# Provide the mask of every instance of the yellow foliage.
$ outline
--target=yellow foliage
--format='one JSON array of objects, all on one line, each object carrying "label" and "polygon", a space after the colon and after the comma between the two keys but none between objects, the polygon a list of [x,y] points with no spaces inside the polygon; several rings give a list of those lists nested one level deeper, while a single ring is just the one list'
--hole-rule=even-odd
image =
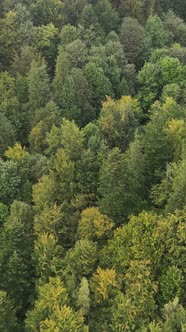
[{"label": "yellow foliage", "polygon": [[41,213],[35,215],[34,222],[34,229],[36,234],[42,234],[46,232],[51,232],[55,234],[57,225],[59,224],[62,218],[62,216],[61,207],[54,203],[54,205],[50,207],[49,206],[45,206],[41,212]]},{"label": "yellow foliage", "polygon": [[167,129],[168,133],[172,134],[179,133],[177,134],[181,134],[183,133],[185,129],[185,125],[184,120],[181,120],[173,119],[168,122],[168,127]]},{"label": "yellow foliage", "polygon": [[93,282],[95,294],[96,299],[98,303],[102,302],[102,300],[104,300],[108,299],[110,293],[112,288],[114,287],[118,288],[118,283],[116,279],[116,273],[115,269],[101,269],[99,266],[96,272],[93,276]]},{"label": "yellow foliage", "polygon": [[29,141],[33,149],[34,147],[37,150],[41,149],[43,143],[45,143],[46,127],[43,121],[39,121],[36,126],[32,128],[30,133],[29,136]]},{"label": "yellow foliage", "polygon": [[111,219],[105,215],[101,213],[97,207],[86,208],[82,213],[81,218],[78,229],[79,236],[82,238],[86,238],[91,239],[95,238],[95,237],[99,239],[103,237],[108,235],[109,231],[113,228],[113,223]]},{"label": "yellow foliage", "polygon": [[28,159],[29,153],[25,151],[25,147],[22,147],[20,143],[16,143],[13,147],[8,147],[8,149],[6,150],[4,155],[8,158],[13,160],[16,161],[20,161],[24,159],[24,161],[27,157]]}]

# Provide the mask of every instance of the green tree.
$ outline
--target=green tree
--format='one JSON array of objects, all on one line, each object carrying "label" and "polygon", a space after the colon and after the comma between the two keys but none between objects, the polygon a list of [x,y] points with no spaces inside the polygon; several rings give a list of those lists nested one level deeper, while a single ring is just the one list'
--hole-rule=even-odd
[{"label": "green tree", "polygon": [[[165,176],[166,172],[167,163],[173,160],[174,156],[174,146],[171,142],[170,137],[167,132],[166,127],[170,120],[174,118],[181,117],[182,111],[180,107],[172,98],[168,98],[162,106],[157,102],[153,105],[150,117],[150,122],[145,126],[144,131],[143,140],[144,138],[144,158],[145,176],[145,180],[148,188],[149,187],[161,180],[162,176]],[[156,135],[158,131],[158,136]]]},{"label": "green tree", "polygon": [[60,270],[60,265],[61,265],[60,261],[62,254],[62,247],[58,244],[57,240],[53,234],[48,234],[43,232],[34,243],[34,250],[33,257],[34,265],[36,269],[36,273],[39,278],[39,281],[38,281],[40,285],[49,282],[49,278],[58,274]]},{"label": "green tree", "polygon": [[108,33],[113,30],[117,30],[116,29],[118,25],[119,19],[117,11],[113,8],[111,2],[108,0],[98,0],[95,7],[95,12],[98,18],[98,20],[100,24],[103,28],[106,33]]},{"label": "green tree", "polygon": [[167,332],[171,330],[171,331],[175,332],[179,330],[184,332],[186,325],[186,316],[185,309],[180,303],[179,305],[179,300],[177,296],[172,302],[167,303],[164,307],[162,311],[164,322],[163,326],[163,330]]},{"label": "green tree", "polygon": [[7,148],[9,146],[15,144],[16,132],[15,128],[7,118],[2,114],[0,114],[0,155],[2,156],[4,152]]},{"label": "green tree", "polygon": [[80,310],[83,315],[84,316],[88,315],[88,313],[90,309],[90,292],[88,280],[84,277],[83,277],[81,281],[79,289],[78,294],[77,304],[80,309]]},{"label": "green tree", "polygon": [[63,4],[58,0],[53,1],[51,0],[43,1],[45,0],[38,0],[31,4],[31,12],[33,19],[34,22],[37,26],[46,25],[51,22],[56,26],[60,26],[63,21],[62,8],[63,10]]},{"label": "green tree", "polygon": [[63,217],[63,213],[61,210],[61,206],[58,206],[56,203],[52,206],[45,206],[40,213],[36,213],[34,217],[34,230],[36,235],[39,236],[46,234],[52,234],[56,237],[58,236],[59,231],[61,224],[61,222]]},{"label": "green tree", "polygon": [[115,302],[113,306],[112,323],[112,329],[119,332],[126,331],[135,331],[145,324],[149,322],[156,317],[156,308],[155,297],[157,290],[157,285],[152,278],[151,273],[150,265],[148,261],[131,261],[130,266],[124,278],[125,279],[126,291],[124,295],[122,294],[115,298]]},{"label": "green tree", "polygon": [[74,25],[68,24],[64,26],[63,27],[60,33],[60,37],[61,45],[64,47],[70,43],[71,43],[76,40],[77,40],[79,36],[79,32],[77,28],[77,27],[74,26]]},{"label": "green tree", "polygon": [[64,3],[63,7],[64,23],[66,24],[70,23],[69,24],[76,26],[78,25],[79,18],[82,12],[84,7],[87,3],[87,1],[85,0],[78,0],[75,2],[72,0],[65,0]]},{"label": "green tree", "polygon": [[75,162],[81,158],[81,156],[83,149],[84,136],[83,131],[79,129],[77,125],[72,121],[73,122],[64,119],[63,121],[62,128],[62,145],[70,160]]},{"label": "green tree", "polygon": [[37,33],[36,42],[35,40],[37,50],[42,53],[42,54],[47,62],[51,74],[53,74],[57,52],[57,47],[59,39],[58,33],[58,29],[51,23],[50,23],[46,25],[42,25],[37,28]]},{"label": "green tree", "polygon": [[186,31],[186,25],[182,19],[173,12],[174,11],[169,10],[166,14],[164,18],[164,23],[165,29],[167,32],[172,34],[173,41],[179,43],[184,46],[186,45],[185,41]]},{"label": "green tree", "polygon": [[152,188],[152,196],[156,205],[164,208],[166,212],[173,212],[177,209],[184,209],[186,205],[185,196],[186,191],[185,174],[185,159],[184,159],[178,163],[173,163],[167,166],[167,173],[165,178],[163,178],[160,184],[158,184]]},{"label": "green tree", "polygon": [[98,22],[98,18],[94,9],[93,5],[90,3],[89,3],[84,6],[84,7],[80,17],[80,24],[82,24],[84,28],[88,29],[89,27],[93,26],[97,26]]},{"label": "green tree", "polygon": [[68,275],[72,270],[75,277],[76,276],[80,281],[82,277],[89,277],[95,269],[97,260],[97,246],[94,242],[87,239],[83,239],[76,242],[74,248],[71,248],[67,253],[65,258],[65,262],[67,273],[68,271],[67,277],[68,279]]},{"label": "green tree", "polygon": [[78,68],[73,68],[71,73],[73,81],[74,81],[75,95],[77,107],[80,111],[78,115],[74,119],[79,126],[82,127],[84,126],[91,121],[95,119],[95,112],[91,104],[91,93],[89,87],[88,82],[82,70]]},{"label": "green tree", "polygon": [[138,74],[138,78],[140,85],[140,89],[138,93],[138,97],[141,102],[142,108],[146,110],[152,105],[154,101],[158,99],[159,95],[160,95],[161,87],[159,84],[159,77],[161,77],[161,70],[159,65],[154,63],[146,62]]},{"label": "green tree", "polygon": [[168,57],[164,56],[160,61],[161,73],[161,80],[160,82],[162,85],[175,83],[176,84],[180,84],[184,79],[184,73],[182,65],[180,63],[179,59],[175,58]]},{"label": "green tree", "polygon": [[146,23],[145,29],[147,36],[148,39],[149,37],[149,43],[151,44],[148,46],[154,49],[159,48],[163,48],[168,42],[170,38],[169,39],[169,34],[165,31],[162,20],[156,15],[154,15],[149,17]]},{"label": "green tree", "polygon": [[59,54],[57,58],[56,64],[55,75],[53,82],[54,92],[54,96],[56,101],[59,106],[63,106],[63,98],[62,93],[64,85],[67,79],[70,72],[71,67],[70,62],[68,58],[67,54],[62,47],[60,48],[59,49]]},{"label": "green tree", "polygon": [[[16,131],[18,131],[20,127],[20,115],[18,111],[19,105],[20,107],[18,99],[16,95],[16,90],[15,79],[8,74],[9,73],[5,71],[0,73],[0,113],[5,116],[16,129]],[[5,118],[5,122],[6,124],[6,120]]]},{"label": "green tree", "polygon": [[112,89],[111,84],[109,80],[105,75],[102,68],[98,66],[94,63],[93,62],[89,62],[85,67],[84,72],[90,88],[91,96],[91,103],[95,110],[97,116],[98,113],[99,115],[99,111],[101,107],[101,103],[106,99],[106,95],[112,95]]},{"label": "green tree", "polygon": [[99,190],[101,197],[99,200],[99,205],[100,209],[110,217],[117,224],[125,222],[127,217],[132,213],[139,212],[143,206],[143,202],[140,196],[140,185],[139,178],[134,178],[134,170],[130,169],[130,164],[126,155],[121,153],[117,148],[110,151],[105,161],[104,160],[100,170],[100,181]]},{"label": "green tree", "polygon": [[[181,276],[184,271],[184,236],[184,213],[179,213],[167,216],[166,218],[149,212],[144,212],[139,215],[131,217],[128,224],[116,229],[113,238],[108,241],[108,245],[103,249],[101,263],[105,266],[115,268],[117,273],[127,274],[126,273],[131,260],[143,260],[151,262],[151,272],[155,279],[161,282],[161,286],[165,282],[164,294],[167,294],[174,297],[180,290],[180,284],[183,291],[182,278],[174,281],[174,285],[167,282],[168,276],[166,278],[167,271],[170,270],[168,274],[172,274],[171,278],[174,279],[175,273]],[[159,289],[158,300],[165,304],[165,300],[162,296],[162,288]],[[180,272],[174,267],[179,265],[180,269]],[[125,252],[123,254],[123,248],[125,248]]]},{"label": "green tree", "polygon": [[32,44],[34,41],[36,30],[32,23],[27,10],[25,6],[19,3],[15,4],[13,9],[6,12],[4,17],[0,20],[1,34],[0,32],[1,50],[1,60],[0,65],[1,69],[6,70],[10,65],[13,59],[15,51],[19,52],[20,48],[24,46]]},{"label": "green tree", "polygon": [[50,90],[49,79],[48,75],[46,71],[46,66],[44,61],[43,60],[41,64],[34,61],[32,63],[30,72],[28,74],[28,84],[29,100],[29,104],[32,110],[35,110],[46,105],[46,104],[49,100],[50,94]]},{"label": "green tree", "polygon": [[0,226],[1,228],[4,222],[5,222],[8,215],[8,206],[2,203],[0,203]]},{"label": "green tree", "polygon": [[16,315],[16,311],[14,306],[12,302],[8,297],[5,291],[0,291],[0,331],[3,332],[9,332],[18,331],[18,325]]},{"label": "green tree", "polygon": [[33,289],[33,267],[31,261],[31,253],[33,249],[32,219],[32,211],[30,206],[25,203],[17,201],[15,201],[11,206],[10,216],[4,224],[3,235],[3,240],[1,246],[2,250],[1,259],[1,277],[0,279],[1,289],[5,290],[15,304],[16,312],[21,320],[21,322],[27,309]]},{"label": "green tree", "polygon": [[87,49],[85,43],[84,43],[79,39],[77,39],[67,44],[65,48],[65,50],[67,53],[68,58],[72,66],[72,67],[83,68],[87,60]]},{"label": "green tree", "polygon": [[6,204],[10,204],[12,203],[14,199],[19,199],[28,202],[32,201],[31,200],[31,187],[29,167],[27,161],[26,162],[22,164],[16,161],[11,160],[7,160],[5,161],[1,159],[0,160],[0,191],[1,189],[0,197],[1,201],[5,203]]},{"label": "green tree", "polygon": [[145,35],[145,31],[142,25],[135,19],[130,17],[125,17],[121,26],[120,37],[121,43],[123,44],[124,50],[124,51],[129,62],[129,63],[133,63],[139,68],[144,61],[144,55],[145,51],[144,46]]}]

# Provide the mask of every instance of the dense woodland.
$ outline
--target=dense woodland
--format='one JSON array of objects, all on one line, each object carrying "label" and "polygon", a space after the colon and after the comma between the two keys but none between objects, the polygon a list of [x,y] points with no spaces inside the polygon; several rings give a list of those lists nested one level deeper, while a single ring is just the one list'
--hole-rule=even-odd
[{"label": "dense woodland", "polygon": [[186,332],[186,223],[186,1],[182,0],[4,0],[0,2],[0,332],[11,332],[182,332]]}]

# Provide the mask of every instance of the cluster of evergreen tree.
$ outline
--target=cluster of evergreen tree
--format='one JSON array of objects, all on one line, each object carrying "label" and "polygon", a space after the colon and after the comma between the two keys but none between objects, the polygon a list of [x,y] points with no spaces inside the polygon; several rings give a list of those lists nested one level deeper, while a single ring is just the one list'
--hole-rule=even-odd
[{"label": "cluster of evergreen tree", "polygon": [[156,332],[186,332],[186,327],[186,245],[186,21],[186,2],[181,0],[4,0],[0,4],[0,332]]}]

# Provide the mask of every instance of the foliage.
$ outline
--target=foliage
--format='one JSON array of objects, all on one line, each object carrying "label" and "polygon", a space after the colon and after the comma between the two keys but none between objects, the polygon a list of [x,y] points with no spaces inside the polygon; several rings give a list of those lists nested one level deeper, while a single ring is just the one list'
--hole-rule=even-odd
[{"label": "foliage", "polygon": [[185,220],[186,204],[186,2],[181,0],[0,0],[0,331],[97,332],[184,332],[186,328],[185,246],[186,236]]}]

